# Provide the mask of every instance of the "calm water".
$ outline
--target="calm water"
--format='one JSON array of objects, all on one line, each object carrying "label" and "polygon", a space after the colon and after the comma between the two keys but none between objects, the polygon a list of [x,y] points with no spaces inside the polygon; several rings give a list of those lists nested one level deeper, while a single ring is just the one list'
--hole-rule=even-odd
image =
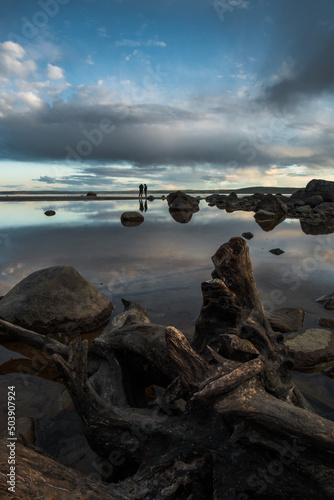
[{"label": "calm water", "polygon": [[[263,231],[254,220],[253,213],[237,212],[229,214],[201,200],[200,209],[187,224],[180,224],[170,216],[166,200],[149,201],[144,223],[137,227],[122,227],[119,216],[125,211],[139,211],[138,201],[127,200],[111,202],[16,202],[0,203],[0,295],[4,294],[19,281],[34,271],[54,265],[71,265],[109,297],[115,306],[114,315],[122,311],[121,297],[139,302],[145,307],[152,322],[175,326],[191,337],[201,305],[201,281],[208,279],[213,268],[211,257],[220,246],[234,236],[239,236],[246,231],[251,231],[255,236],[249,243],[254,272],[259,291],[266,308],[302,306],[306,312],[305,327],[317,327],[319,317],[334,317],[334,313],[326,310],[316,302],[317,297],[334,291],[334,235],[309,236],[302,232],[299,220],[286,220],[270,232]],[[38,377],[15,373],[19,360],[3,371],[0,396],[3,401],[8,380],[15,384],[19,393],[18,412],[36,418],[38,442],[67,463],[87,472],[96,458],[86,450],[79,461],[77,450],[85,443],[80,432],[76,415],[60,411],[59,395],[63,388],[54,373],[51,381]],[[334,418],[334,380],[317,373],[308,375],[296,374],[295,379],[320,412],[330,418]],[[31,351],[20,349],[20,355],[0,346],[0,360],[2,364],[12,358],[32,357]],[[278,247],[286,252],[279,256],[272,255],[269,250]],[[45,217],[44,212],[51,209],[56,211],[55,217]],[[70,429],[72,434],[71,441],[65,441]],[[74,434],[72,426],[78,429]]]}]

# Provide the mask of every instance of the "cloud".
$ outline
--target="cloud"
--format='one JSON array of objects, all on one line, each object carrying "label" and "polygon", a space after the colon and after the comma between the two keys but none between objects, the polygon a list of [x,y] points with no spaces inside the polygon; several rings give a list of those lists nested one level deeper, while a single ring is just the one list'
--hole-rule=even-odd
[{"label": "cloud", "polygon": [[10,78],[14,76],[19,77],[26,77],[30,73],[36,70],[37,67],[34,61],[28,59],[24,60],[26,57],[26,53],[24,49],[18,44],[11,41],[7,41],[0,44],[0,76],[6,78]]},{"label": "cloud", "polygon": [[[57,179],[54,178],[49,176],[40,176],[39,180],[38,178],[37,180],[41,182],[49,184],[53,184],[58,182]],[[34,178],[33,180],[35,180]]]},{"label": "cloud", "polygon": [[63,69],[57,66],[50,64],[48,64],[47,67],[47,78],[49,78],[51,80],[55,80],[64,79],[64,74]]},{"label": "cloud", "polygon": [[[279,76],[275,75],[273,79],[278,81],[273,84],[269,84],[265,87],[262,99],[268,103],[280,107],[297,104],[302,100],[308,98],[319,97],[325,93],[334,94],[334,67],[331,63],[334,51],[334,33],[331,31],[320,32],[315,30],[312,39],[312,46],[309,39],[305,39],[305,34],[297,32],[292,40],[293,46],[290,50],[290,55],[283,65],[281,75]],[[301,47],[302,40],[305,40],[304,47]]]},{"label": "cloud", "polygon": [[18,92],[17,94],[17,98],[24,103],[28,105],[30,109],[35,110],[39,110],[45,108],[45,104],[44,101],[34,94],[34,93],[30,91],[28,92]]},{"label": "cloud", "polygon": [[134,40],[130,39],[121,39],[123,40],[116,41],[115,44],[116,47],[122,46],[135,47],[166,47],[167,45],[165,42],[157,40],[150,39],[145,41]]}]

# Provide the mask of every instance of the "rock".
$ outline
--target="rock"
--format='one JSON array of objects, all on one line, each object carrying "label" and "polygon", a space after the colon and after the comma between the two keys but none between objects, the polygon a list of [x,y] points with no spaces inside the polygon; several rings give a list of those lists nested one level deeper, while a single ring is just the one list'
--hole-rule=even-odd
[{"label": "rock", "polygon": [[319,318],[319,326],[323,327],[324,328],[328,328],[334,330],[334,319],[330,318]]},{"label": "rock", "polygon": [[304,215],[309,215],[313,213],[313,212],[310,206],[308,205],[303,205],[305,206],[300,206],[297,208],[297,212]]},{"label": "rock", "polygon": [[53,216],[57,213],[53,210],[47,210],[47,211],[43,213],[47,216]]},{"label": "rock", "polygon": [[307,204],[302,199],[296,198],[298,199],[291,199],[287,202],[287,206],[290,207],[301,207]]},{"label": "rock", "polygon": [[35,420],[31,417],[22,417],[16,420],[16,433],[20,442],[26,446],[30,448],[36,444],[35,424]]},{"label": "rock", "polygon": [[121,216],[121,222],[123,226],[128,227],[134,227],[138,226],[144,222],[144,216],[138,212],[124,212]]},{"label": "rock", "polygon": [[271,213],[261,210],[254,215],[254,216],[256,223],[260,226],[262,230],[268,232],[272,230],[286,219],[286,215],[284,214],[278,217]]},{"label": "rock", "polygon": [[254,217],[258,218],[267,219],[271,219],[276,217],[276,214],[274,212],[262,209],[261,209],[257,211]]},{"label": "rock", "polygon": [[312,235],[330,234],[334,232],[334,222],[330,222],[326,221],[327,222],[311,221],[307,221],[300,220],[301,229],[305,234]]},{"label": "rock", "polygon": [[184,224],[187,223],[189,223],[192,218],[193,212],[189,210],[183,210],[173,209],[169,209],[169,212],[172,217],[176,222]]},{"label": "rock", "polygon": [[155,199],[153,195],[151,195],[147,197],[147,200],[151,202],[155,200],[153,199]]},{"label": "rock", "polygon": [[174,220],[180,223],[187,223],[191,220],[193,213],[199,212],[199,204],[200,200],[196,198],[190,196],[180,191],[175,192],[171,193],[167,196],[167,200],[169,207],[169,211]]},{"label": "rock", "polygon": [[332,294],[325,295],[316,300],[318,302],[324,306],[327,310],[334,310],[334,293],[330,293]]},{"label": "rock", "polygon": [[256,207],[256,212],[263,210],[274,213],[275,215],[279,215],[286,214],[288,210],[287,204],[283,202],[280,198],[276,196],[271,194],[267,194],[262,200],[260,200]]},{"label": "rock", "polygon": [[305,192],[334,192],[334,182],[320,179],[313,179],[306,185]]},{"label": "rock", "polygon": [[94,192],[89,192],[85,195],[88,197],[95,197],[98,195]]},{"label": "rock", "polygon": [[284,253],[284,251],[279,248],[277,248],[269,250],[269,252],[275,255],[280,255]]},{"label": "rock", "polygon": [[304,200],[309,206],[313,208],[323,203],[324,201],[323,197],[320,195],[314,195],[312,196],[307,196]]},{"label": "rock", "polygon": [[315,207],[314,212],[316,213],[320,213],[324,215],[334,215],[334,203],[330,202],[324,202]]},{"label": "rock", "polygon": [[0,318],[25,328],[44,334],[55,333],[64,331],[69,334],[86,332],[96,330],[103,324],[107,322],[114,307],[107,297],[85,279],[72,266],[56,266],[37,271],[28,276],[11,289],[0,302]]},{"label": "rock", "polygon": [[75,408],[71,397],[67,389],[65,389],[61,392],[60,397],[60,410],[69,413],[75,413]]},{"label": "rock", "polygon": [[242,237],[243,237],[248,240],[252,239],[254,236],[254,234],[250,232],[244,232],[243,234],[242,232]]},{"label": "rock", "polygon": [[294,334],[285,338],[284,342],[295,355],[295,362],[294,369],[299,370],[312,367],[322,363],[334,360],[334,333],[323,329],[309,329],[300,333]]},{"label": "rock", "polygon": [[181,191],[176,192],[170,193],[167,197],[167,201],[170,209],[179,210],[193,211],[194,212],[199,210],[199,199],[192,197]]},{"label": "rock", "polygon": [[302,308],[283,308],[270,311],[266,311],[266,315],[268,319],[273,330],[283,333],[292,332],[299,330],[303,327],[305,312]]}]

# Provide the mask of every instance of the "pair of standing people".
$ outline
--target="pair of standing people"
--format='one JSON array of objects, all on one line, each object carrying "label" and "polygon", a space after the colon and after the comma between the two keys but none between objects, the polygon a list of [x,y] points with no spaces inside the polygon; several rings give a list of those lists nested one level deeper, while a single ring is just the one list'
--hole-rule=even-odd
[{"label": "pair of standing people", "polygon": [[145,196],[146,199],[147,197],[147,185],[145,184],[140,184],[139,189],[139,198],[142,198],[143,196],[143,192]]}]

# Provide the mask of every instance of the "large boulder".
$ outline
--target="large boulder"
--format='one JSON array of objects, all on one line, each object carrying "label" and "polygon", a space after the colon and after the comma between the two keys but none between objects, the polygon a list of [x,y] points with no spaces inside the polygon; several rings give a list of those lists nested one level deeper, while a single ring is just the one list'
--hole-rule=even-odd
[{"label": "large boulder", "polygon": [[170,209],[184,210],[197,211],[199,210],[199,199],[193,197],[181,191],[171,192],[173,193],[168,194],[167,199],[168,204]]},{"label": "large boulder", "polygon": [[334,182],[320,179],[313,179],[306,185],[305,190],[307,192],[312,192],[310,193],[319,192],[333,192],[334,194]]},{"label": "large boulder", "polygon": [[174,220],[180,223],[187,223],[191,220],[193,213],[194,213],[199,211],[199,199],[192,197],[181,191],[180,191],[170,193],[167,197],[167,202],[169,206],[169,211]]},{"label": "large boulder", "polygon": [[95,330],[107,322],[110,317],[113,307],[109,299],[85,279],[71,266],[56,266],[37,271],[26,277],[7,293],[0,302],[0,318],[12,323],[43,334],[62,332],[73,333],[82,333]]},{"label": "large boulder", "polygon": [[328,330],[322,329],[309,329],[300,333],[289,335],[291,336],[285,338],[285,343],[294,354],[295,358],[294,369],[301,370],[313,367],[321,363],[333,361],[334,359],[334,333]]},{"label": "large boulder", "polygon": [[260,200],[256,207],[256,212],[260,211],[261,210],[275,214],[275,216],[279,216],[283,214],[287,214],[288,208],[285,202],[283,202],[280,198],[276,196],[271,194],[266,194],[262,200]]}]

